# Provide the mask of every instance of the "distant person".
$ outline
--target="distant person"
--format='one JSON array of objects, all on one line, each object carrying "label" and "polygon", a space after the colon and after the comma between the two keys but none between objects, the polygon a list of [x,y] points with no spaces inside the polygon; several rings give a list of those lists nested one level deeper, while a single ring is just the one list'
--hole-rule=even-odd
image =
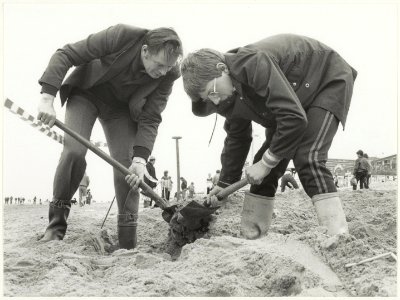
[{"label": "distant person", "polygon": [[171,191],[172,193],[173,183],[171,176],[168,176],[168,179],[166,184],[167,188],[166,200],[168,200],[169,202]]},{"label": "distant person", "polygon": [[281,192],[284,192],[286,187],[288,187],[291,189],[298,189],[299,187],[296,181],[292,175],[292,172],[288,170],[287,170],[281,179]]},{"label": "distant person", "polygon": [[168,175],[168,171],[164,171],[164,174],[161,179],[161,186],[162,194],[162,198],[166,199],[167,197],[168,187],[167,189]]},{"label": "distant person", "polygon": [[90,205],[92,201],[92,196],[91,191],[89,188],[87,191],[87,195],[86,202],[89,206]]},{"label": "distant person", "polygon": [[369,189],[370,180],[372,173],[372,166],[370,160],[369,162],[369,157],[367,153],[363,153],[363,156],[366,160],[368,164],[367,175],[365,181],[365,188],[368,189]]},{"label": "distant person", "polygon": [[5,204],[8,205],[9,201],[9,197],[5,197]]},{"label": "distant person", "polygon": [[84,174],[80,182],[79,187],[79,203],[80,207],[84,206],[86,202],[87,194],[87,189],[90,183],[90,181],[89,177],[85,171]]},{"label": "distant person", "polygon": [[216,172],[212,178],[212,188],[214,188],[218,184],[220,176],[220,170],[216,170]]},{"label": "distant person", "polygon": [[186,199],[187,183],[186,179],[185,179],[182,177],[180,177],[181,183],[181,188],[182,200],[185,200]]},{"label": "distant person", "polygon": [[42,201],[40,197],[39,202],[39,204],[42,205]]},{"label": "distant person", "polygon": [[207,196],[209,194],[213,187],[213,180],[211,174],[212,173],[209,173],[206,181],[207,192]]},{"label": "distant person", "polygon": [[[150,156],[148,161],[146,165],[147,174],[145,174],[144,178],[144,182],[151,188],[154,190],[156,188],[158,179],[157,178],[156,176],[155,163],[156,160],[154,156]],[[152,204],[153,200],[154,199],[150,198],[150,207]],[[157,204],[154,204],[154,207],[157,207]]]},{"label": "distant person", "polygon": [[358,157],[355,162],[355,164],[353,174],[355,177],[357,181],[357,185],[353,186],[353,190],[357,190],[358,181],[360,184],[360,189],[363,189],[365,185],[368,172],[369,164],[366,158],[364,158],[362,150],[358,150],[356,153]]},{"label": "distant person", "polygon": [[190,199],[194,198],[195,191],[195,187],[193,182],[190,183],[192,184],[190,184],[188,189],[189,191],[189,197]]},{"label": "distant person", "polygon": [[334,178],[334,182],[336,187],[339,188],[338,181],[338,177],[335,173]]},{"label": "distant person", "polygon": [[36,201],[37,199],[35,195],[33,199],[33,204],[36,205]]},{"label": "distant person", "polygon": [[11,196],[10,196],[10,203],[11,205],[13,201],[13,197]]}]

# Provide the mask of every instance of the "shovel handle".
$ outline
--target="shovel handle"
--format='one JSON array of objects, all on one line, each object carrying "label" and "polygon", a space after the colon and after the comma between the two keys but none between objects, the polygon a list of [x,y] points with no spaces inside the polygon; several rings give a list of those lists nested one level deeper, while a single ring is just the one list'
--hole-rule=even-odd
[{"label": "shovel handle", "polygon": [[248,184],[248,182],[246,178],[245,178],[241,180],[235,183],[234,183],[223,189],[216,195],[217,199],[221,201],[224,198],[228,196],[233,193],[242,188]]},{"label": "shovel handle", "polygon": [[[112,166],[118,170],[124,175],[129,175],[133,174],[131,171],[106,153],[94,145],[89,141],[80,135],[69,128],[63,123],[56,119],[54,125],[61,129],[63,131],[68,134],[79,142],[93,152]],[[141,181],[139,187],[152,199],[156,202],[158,206],[163,209],[167,207],[168,205],[165,200],[155,193],[153,189],[148,186],[145,182]]]}]

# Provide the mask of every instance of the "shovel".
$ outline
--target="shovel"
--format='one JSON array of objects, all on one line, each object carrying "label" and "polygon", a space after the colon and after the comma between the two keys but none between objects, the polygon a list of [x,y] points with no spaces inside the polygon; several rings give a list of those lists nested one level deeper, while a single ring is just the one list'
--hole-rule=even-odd
[{"label": "shovel", "polygon": [[[133,174],[132,172],[120,163],[101,150],[86,139],[66,126],[66,125],[56,119],[54,125],[61,129],[63,131],[68,134],[90,150],[122,173],[124,176]],[[141,181],[139,186],[147,196],[149,196],[163,211],[162,216],[165,221],[169,222],[176,210],[177,205],[170,206],[167,200],[163,199],[148,186],[145,182]]]},{"label": "shovel", "polygon": [[[215,195],[219,201],[221,201],[226,197],[233,193],[242,188],[248,184],[248,182],[246,178],[245,178],[238,181],[236,182],[223,189],[218,193]],[[207,204],[206,200],[205,202],[204,200],[203,205],[206,207],[210,207],[210,204]]]}]

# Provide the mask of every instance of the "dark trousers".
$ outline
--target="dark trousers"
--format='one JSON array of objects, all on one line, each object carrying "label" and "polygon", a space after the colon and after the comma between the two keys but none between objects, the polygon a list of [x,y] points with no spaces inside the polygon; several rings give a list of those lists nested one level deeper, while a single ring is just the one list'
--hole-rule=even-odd
[{"label": "dark trousers", "polygon": [[[333,139],[338,129],[339,120],[330,112],[324,109],[317,107],[312,107],[307,111],[308,126],[293,158],[293,162],[303,187],[309,197],[319,194],[335,192],[337,191],[332,174],[326,166],[329,150]],[[264,179],[260,185],[252,185],[249,191],[255,194],[271,197],[275,196],[278,185],[278,179],[282,177],[289,163],[290,159],[283,159]],[[274,132],[269,127],[266,131],[266,140],[255,156],[254,163],[258,162],[261,158],[264,152],[269,148]]]},{"label": "dark trousers", "polygon": [[371,174],[367,174],[365,181],[365,188],[368,189],[369,189],[369,185],[371,176]]},{"label": "dark trousers", "polygon": [[[360,183],[360,189],[363,189],[365,185],[366,190],[367,189],[369,188],[367,181],[368,173],[367,171],[360,171],[356,172],[355,176],[357,180],[357,184]],[[355,190],[357,189],[357,185],[353,185],[353,190]]]},{"label": "dark trousers", "polygon": [[163,198],[169,201],[170,197],[170,192],[167,188],[163,188],[162,191],[162,198]]},{"label": "dark trousers", "polygon": [[[66,105],[65,120],[65,124],[70,128],[85,138],[89,140],[96,119],[99,119],[104,131],[109,151],[111,156],[127,168],[131,165],[133,150],[133,145],[137,130],[137,124],[132,121],[129,114],[129,109],[120,109],[111,107],[98,100],[89,99],[85,96],[80,94],[75,94],[69,98]],[[53,198],[60,200],[70,200],[78,188],[86,168],[86,162],[85,157],[88,149],[67,134],[66,133],[64,147],[55,174],[53,186]],[[132,213],[137,214],[139,201],[139,192],[133,192],[125,180],[124,175],[114,168],[114,184],[119,214]]]}]

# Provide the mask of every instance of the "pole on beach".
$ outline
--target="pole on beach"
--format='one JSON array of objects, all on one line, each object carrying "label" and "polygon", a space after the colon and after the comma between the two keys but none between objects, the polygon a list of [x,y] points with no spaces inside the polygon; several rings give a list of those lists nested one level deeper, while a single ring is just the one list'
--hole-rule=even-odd
[{"label": "pole on beach", "polygon": [[115,195],[114,197],[109,208],[107,213],[101,226],[101,230],[102,229],[105,222],[108,216],[110,210],[112,206],[115,199]]}]

